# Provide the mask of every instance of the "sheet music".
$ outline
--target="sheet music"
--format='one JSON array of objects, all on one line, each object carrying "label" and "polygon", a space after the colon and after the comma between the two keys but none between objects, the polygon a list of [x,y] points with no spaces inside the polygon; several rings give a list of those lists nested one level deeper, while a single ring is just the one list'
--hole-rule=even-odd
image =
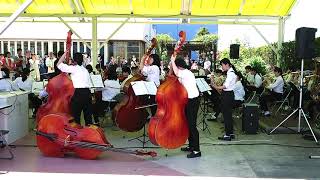
[{"label": "sheet music", "polygon": [[33,82],[32,85],[32,93],[38,93],[42,90],[44,89],[44,82]]},{"label": "sheet music", "polygon": [[147,89],[149,95],[156,95],[157,91],[157,88],[154,82],[148,82],[144,81],[144,83]]},{"label": "sheet music", "polygon": [[200,92],[204,92],[212,90],[211,88],[205,80],[204,78],[197,78],[196,81],[197,86]]},{"label": "sheet music", "polygon": [[135,82],[131,82],[132,87],[135,94],[135,95],[139,96],[137,95],[156,95],[157,89],[156,84],[155,86],[154,82],[138,81],[133,81]]},{"label": "sheet music", "polygon": [[90,75],[91,80],[90,83],[90,88],[103,88],[104,86],[101,75]]}]

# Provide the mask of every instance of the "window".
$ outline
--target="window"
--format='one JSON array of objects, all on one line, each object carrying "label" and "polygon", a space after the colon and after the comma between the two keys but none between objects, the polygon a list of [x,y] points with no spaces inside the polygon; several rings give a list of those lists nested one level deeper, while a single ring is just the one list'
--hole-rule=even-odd
[{"label": "window", "polygon": [[35,53],[35,42],[34,41],[30,41],[30,49],[31,53]]},{"label": "window", "polygon": [[42,56],[42,52],[43,53],[41,49],[41,42],[38,41],[37,44],[37,54],[40,56]]},{"label": "window", "polygon": [[131,59],[133,55],[138,59],[140,59],[140,42],[138,41],[130,41],[128,42],[127,51],[127,58],[130,59]]},{"label": "window", "polygon": [[28,41],[23,41],[24,50],[23,50],[25,53],[28,49]]},{"label": "window", "polygon": [[[89,47],[86,46],[86,52],[87,54],[91,54],[91,49],[90,51]],[[91,43],[89,42],[86,43],[91,46]]]},{"label": "window", "polygon": [[59,51],[64,51],[64,42],[59,42]]},{"label": "window", "polygon": [[120,59],[123,58],[127,58],[127,42],[117,41],[119,42],[114,42],[113,45],[113,49],[114,57],[120,57]]},{"label": "window", "polygon": [[4,41],[3,45],[4,47],[4,53],[8,52],[8,41]]},{"label": "window", "polygon": [[57,49],[57,42],[53,42],[53,53],[56,54],[57,54],[58,50]]},{"label": "window", "polygon": [[48,55],[49,54],[48,49],[48,42],[46,40],[44,43],[44,55]]},{"label": "window", "polygon": [[84,51],[84,46],[82,42],[80,42],[80,53],[83,53]]},{"label": "window", "polygon": [[73,54],[77,52],[77,42],[73,42],[72,48],[73,50]]}]

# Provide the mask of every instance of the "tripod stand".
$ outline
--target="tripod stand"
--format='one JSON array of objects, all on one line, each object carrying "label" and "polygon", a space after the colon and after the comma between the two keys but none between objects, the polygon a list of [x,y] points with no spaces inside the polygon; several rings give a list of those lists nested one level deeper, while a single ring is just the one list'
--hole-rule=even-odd
[{"label": "tripod stand", "polygon": [[[144,124],[143,129],[143,134],[139,136],[128,140],[129,142],[135,140],[137,140],[141,142],[142,144],[142,148],[144,148],[146,143],[150,141],[151,140],[147,140],[148,136],[146,133],[146,124]],[[140,106],[142,107],[137,107],[134,109],[141,109],[150,107],[158,105],[156,104],[151,104],[150,105]],[[141,137],[142,139],[142,140],[140,139]]]},{"label": "tripod stand", "polygon": [[293,115],[297,112],[299,113],[298,122],[298,128],[297,132],[300,133],[301,126],[300,128],[301,122],[301,117],[303,114],[304,119],[306,122],[309,128],[316,143],[318,143],[318,141],[312,129],[306,116],[302,107],[302,102],[303,94],[302,90],[303,86],[303,77],[304,63],[304,59],[302,59],[301,62],[301,70],[300,79],[300,83],[299,92],[300,90],[299,99],[299,107],[296,109],[286,118],[277,126],[268,134],[270,134],[272,133],[286,121]]},{"label": "tripod stand", "polygon": [[207,130],[210,135],[211,135],[211,133],[208,125],[206,121],[206,117],[209,115],[211,115],[208,110],[209,108],[208,106],[209,102],[208,98],[205,97],[205,95],[203,95],[203,101],[200,106],[200,111],[201,109],[202,116],[201,121],[196,125],[199,126],[200,124],[200,129],[203,131]]},{"label": "tripod stand", "polygon": [[[148,138],[148,137],[146,133],[146,123],[143,127],[143,134],[139,136],[128,140],[130,143],[130,141],[137,140],[141,142],[142,144],[142,148],[144,148],[146,143],[150,141],[146,139]],[[141,137],[142,139],[143,140],[140,139]]]}]

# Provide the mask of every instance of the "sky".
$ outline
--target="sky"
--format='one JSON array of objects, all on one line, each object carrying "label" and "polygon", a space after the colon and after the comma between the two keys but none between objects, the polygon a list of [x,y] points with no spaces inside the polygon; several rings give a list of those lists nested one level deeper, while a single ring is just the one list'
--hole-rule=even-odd
[{"label": "sky", "polygon": [[[288,41],[295,40],[295,32],[297,28],[302,27],[310,27],[317,28],[318,30],[315,37],[320,37],[320,22],[318,19],[320,16],[320,9],[319,11],[320,4],[320,0],[298,0],[296,4],[291,11],[291,15],[285,24],[285,30],[284,41]],[[267,44],[264,40],[254,29],[251,25],[218,25],[218,35],[219,39],[218,44],[218,49],[221,50],[229,48],[230,44],[234,43],[236,39],[249,43],[250,46],[255,47],[262,46]],[[269,25],[265,26],[257,25],[257,27],[267,39],[270,43],[277,42],[278,36],[278,25]]]}]

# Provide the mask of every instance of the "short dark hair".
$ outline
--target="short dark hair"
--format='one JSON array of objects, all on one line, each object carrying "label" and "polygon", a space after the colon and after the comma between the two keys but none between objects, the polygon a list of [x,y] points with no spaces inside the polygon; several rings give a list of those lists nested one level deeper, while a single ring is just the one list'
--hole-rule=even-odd
[{"label": "short dark hair", "polygon": [[229,59],[228,58],[224,58],[220,61],[220,65],[225,64],[229,64],[231,67],[232,65]]},{"label": "short dark hair", "polygon": [[187,68],[187,65],[183,57],[179,56],[177,56],[175,60],[175,63],[177,67],[186,68]]},{"label": "short dark hair", "polygon": [[216,68],[215,73],[221,73],[222,74],[223,73],[222,70],[218,69],[217,70]]},{"label": "short dark hair", "polygon": [[282,69],[278,67],[274,67],[274,72],[278,72],[281,76],[282,74]]},{"label": "short dark hair", "polygon": [[245,67],[246,70],[251,70],[252,68],[252,67],[248,65],[246,66]]},{"label": "short dark hair", "polygon": [[107,79],[110,80],[117,80],[118,76],[117,75],[116,69],[112,69],[114,68],[110,69],[109,68],[107,75]]},{"label": "short dark hair", "polygon": [[124,73],[126,73],[130,74],[131,73],[131,69],[127,66],[124,66],[122,69],[123,74]]},{"label": "short dark hair", "polygon": [[65,53],[63,51],[59,51],[58,54],[58,58],[59,58]]},{"label": "short dark hair", "polygon": [[158,65],[156,66],[160,67],[160,58],[158,54],[151,54],[149,57],[153,58],[153,65]]},{"label": "short dark hair", "polygon": [[93,68],[89,63],[87,66],[86,64],[86,69],[87,69],[89,73],[93,72]]},{"label": "short dark hair", "polygon": [[83,62],[83,57],[82,53],[75,53],[73,57],[74,61],[79,65],[81,66]]},{"label": "short dark hair", "polygon": [[3,68],[0,70],[4,72],[4,74],[3,78],[9,78],[10,76],[10,70],[7,68]]},{"label": "short dark hair", "polygon": [[18,48],[17,51],[22,51],[22,49],[20,48]]}]

